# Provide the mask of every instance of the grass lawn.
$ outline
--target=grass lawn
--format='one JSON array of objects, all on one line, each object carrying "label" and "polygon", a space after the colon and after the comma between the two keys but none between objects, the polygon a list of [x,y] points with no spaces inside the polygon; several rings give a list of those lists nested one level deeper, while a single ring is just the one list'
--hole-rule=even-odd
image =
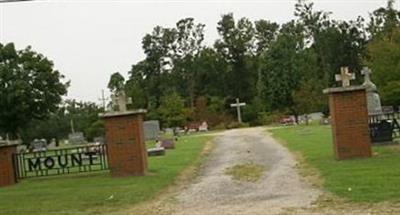
[{"label": "grass lawn", "polygon": [[341,197],[357,202],[363,202],[396,201],[400,201],[400,146],[398,145],[373,147],[374,156],[369,159],[357,159],[342,161],[338,161],[334,159],[331,130],[329,126],[300,126],[296,127],[284,128],[270,131],[278,138],[284,140],[291,151],[301,154],[307,164],[318,170],[324,182],[324,187],[329,191]]},{"label": "grass lawn", "polygon": [[174,150],[167,151],[166,156],[158,157],[149,157],[149,175],[144,177],[112,178],[108,172],[80,174],[27,179],[23,180],[18,185],[2,188],[0,188],[0,214],[70,214],[106,213],[121,208],[128,207],[133,204],[151,199],[170,185],[174,183],[181,172],[189,166],[198,165],[201,160],[201,153],[207,141],[212,138],[208,136],[181,137]]}]

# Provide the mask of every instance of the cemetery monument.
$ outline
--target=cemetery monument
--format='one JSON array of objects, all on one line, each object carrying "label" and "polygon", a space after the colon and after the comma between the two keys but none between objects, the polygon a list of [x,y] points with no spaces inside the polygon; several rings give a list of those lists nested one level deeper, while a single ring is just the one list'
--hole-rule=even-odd
[{"label": "cemetery monument", "polygon": [[239,98],[236,98],[236,103],[230,104],[231,107],[236,107],[237,113],[238,122],[241,123],[242,123],[241,112],[241,107],[246,105],[246,103],[241,103],[239,102]]},{"label": "cemetery monument", "polygon": [[371,81],[370,76],[372,72],[368,67],[364,67],[362,71],[361,72],[364,76],[364,83],[362,84],[366,89],[367,96],[368,112],[369,115],[373,115],[382,114],[382,108],[379,94],[378,93],[376,85]]}]

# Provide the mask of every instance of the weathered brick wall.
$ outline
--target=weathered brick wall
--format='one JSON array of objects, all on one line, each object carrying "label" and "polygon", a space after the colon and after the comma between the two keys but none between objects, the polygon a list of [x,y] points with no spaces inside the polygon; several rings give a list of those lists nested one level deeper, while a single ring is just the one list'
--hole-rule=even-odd
[{"label": "weathered brick wall", "polygon": [[0,187],[11,185],[15,184],[17,182],[14,170],[12,155],[14,153],[16,153],[16,146],[14,145],[12,146],[1,146],[0,149]]},{"label": "weathered brick wall", "polygon": [[330,109],[332,120],[332,125],[334,148],[337,159],[346,159],[360,157],[371,157],[371,142],[369,134],[367,102],[365,89],[341,92],[331,93],[329,98],[330,102]]},{"label": "weathered brick wall", "polygon": [[147,151],[145,146],[143,126],[143,115],[139,114],[134,114],[130,115],[126,115],[107,117],[105,119],[106,139],[108,154],[108,162],[112,175],[117,177],[126,176],[136,176],[145,175],[147,170]]}]

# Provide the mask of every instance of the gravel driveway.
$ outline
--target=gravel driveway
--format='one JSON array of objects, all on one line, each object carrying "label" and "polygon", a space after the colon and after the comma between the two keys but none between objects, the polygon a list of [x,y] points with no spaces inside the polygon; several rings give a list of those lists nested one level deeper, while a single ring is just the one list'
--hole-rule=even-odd
[{"label": "gravel driveway", "polygon": [[[246,129],[229,130],[225,132],[215,140],[215,147],[198,179],[194,183],[184,190],[177,196],[178,202],[174,214],[200,215],[209,214],[278,214],[290,211],[303,210],[307,208],[312,207],[312,203],[317,199],[321,192],[313,188],[300,177],[295,168],[296,162],[289,152],[268,135],[264,132],[263,128],[250,128]],[[226,169],[238,164],[245,164],[250,163],[264,166],[266,170],[260,180],[256,182],[243,182],[231,179],[231,176],[225,174]]]}]

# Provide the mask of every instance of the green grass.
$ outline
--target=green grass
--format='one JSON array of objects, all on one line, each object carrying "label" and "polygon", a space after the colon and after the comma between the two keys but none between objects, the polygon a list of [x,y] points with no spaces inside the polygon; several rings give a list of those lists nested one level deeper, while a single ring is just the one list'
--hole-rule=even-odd
[{"label": "green grass", "polygon": [[257,182],[261,177],[262,176],[265,169],[263,166],[249,163],[248,164],[244,164],[236,165],[227,169],[225,172],[226,174],[232,176],[233,180],[252,182]]},{"label": "green grass", "polygon": [[274,130],[270,130],[275,136],[287,142],[287,146],[291,151],[300,153],[303,157],[306,163],[318,170],[323,179],[325,188],[329,191],[341,197],[357,202],[399,201],[400,199],[400,145],[373,147],[374,157],[367,159],[356,159],[341,161],[334,160],[331,130],[330,126],[299,126]]},{"label": "green grass", "polygon": [[149,175],[142,177],[112,178],[108,172],[56,176],[44,178],[35,178],[22,180],[19,184],[10,187],[0,188],[0,214],[27,214],[31,215],[38,214],[74,214],[105,213],[151,199],[170,185],[174,184],[181,172],[188,167],[199,163],[201,159],[201,152],[210,137],[204,136],[197,137],[181,137],[175,150],[168,150],[166,156],[156,157],[149,157]]}]

